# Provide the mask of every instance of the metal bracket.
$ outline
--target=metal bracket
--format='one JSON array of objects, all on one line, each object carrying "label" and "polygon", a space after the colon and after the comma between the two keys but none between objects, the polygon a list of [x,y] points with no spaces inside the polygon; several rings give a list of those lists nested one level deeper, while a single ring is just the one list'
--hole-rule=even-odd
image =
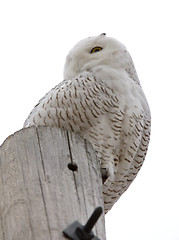
[{"label": "metal bracket", "polygon": [[68,227],[63,231],[64,236],[69,239],[72,240],[101,240],[95,236],[92,231],[91,231],[94,226],[98,220],[102,213],[102,209],[101,207],[97,207],[94,211],[91,216],[87,222],[84,226],[82,225],[77,221],[74,222]]}]

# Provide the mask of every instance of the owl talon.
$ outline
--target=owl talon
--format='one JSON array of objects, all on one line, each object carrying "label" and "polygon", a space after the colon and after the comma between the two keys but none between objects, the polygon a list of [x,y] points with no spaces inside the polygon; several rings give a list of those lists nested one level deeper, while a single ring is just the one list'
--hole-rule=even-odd
[{"label": "owl talon", "polygon": [[101,168],[102,180],[103,183],[105,183],[109,176],[109,171],[105,168]]}]

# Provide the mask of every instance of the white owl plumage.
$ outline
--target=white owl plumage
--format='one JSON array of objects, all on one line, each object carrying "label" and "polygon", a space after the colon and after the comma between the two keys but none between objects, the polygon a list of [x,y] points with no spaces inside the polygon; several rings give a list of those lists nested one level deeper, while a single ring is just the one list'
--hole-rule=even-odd
[{"label": "white owl plumage", "polygon": [[60,127],[74,132],[91,142],[97,153],[97,156],[101,164],[101,168],[103,179],[103,186],[104,208],[106,213],[129,186],[136,176],[142,165],[146,154],[150,137],[150,124],[151,120],[149,107],[141,86],[132,60],[127,50],[123,44],[116,40],[105,35],[107,34],[100,34],[99,36],[86,38],[77,43],[67,56],[64,71],[64,80],[45,95],[34,108],[24,123],[24,127],[44,125]]}]

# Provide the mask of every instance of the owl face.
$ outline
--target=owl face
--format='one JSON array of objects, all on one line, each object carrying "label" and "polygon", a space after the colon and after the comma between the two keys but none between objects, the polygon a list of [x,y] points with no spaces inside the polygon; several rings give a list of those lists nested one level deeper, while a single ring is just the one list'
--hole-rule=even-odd
[{"label": "owl face", "polygon": [[127,64],[132,60],[126,49],[124,45],[118,41],[112,38],[106,36],[106,34],[100,34],[99,36],[91,37],[84,39],[77,43],[67,56],[64,71],[64,77],[65,79],[74,77],[83,72],[84,71],[88,71],[92,69],[97,66],[101,66],[105,65],[112,68],[119,69],[123,66]]}]

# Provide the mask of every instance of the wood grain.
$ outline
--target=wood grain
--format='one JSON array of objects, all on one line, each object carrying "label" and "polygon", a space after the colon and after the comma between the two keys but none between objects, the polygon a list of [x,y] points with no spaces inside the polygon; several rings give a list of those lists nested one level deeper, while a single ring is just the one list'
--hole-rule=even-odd
[{"label": "wood grain", "polygon": [[[57,128],[43,127],[32,127],[23,129],[8,137],[0,148],[0,240],[65,240],[62,231],[70,224],[76,220],[85,225],[87,220],[98,205],[103,207],[102,188],[100,169],[94,150],[90,144],[75,134]],[[93,231],[100,240],[106,240],[105,236],[104,215],[98,221]],[[77,171],[69,170],[68,163],[76,164]]]}]

